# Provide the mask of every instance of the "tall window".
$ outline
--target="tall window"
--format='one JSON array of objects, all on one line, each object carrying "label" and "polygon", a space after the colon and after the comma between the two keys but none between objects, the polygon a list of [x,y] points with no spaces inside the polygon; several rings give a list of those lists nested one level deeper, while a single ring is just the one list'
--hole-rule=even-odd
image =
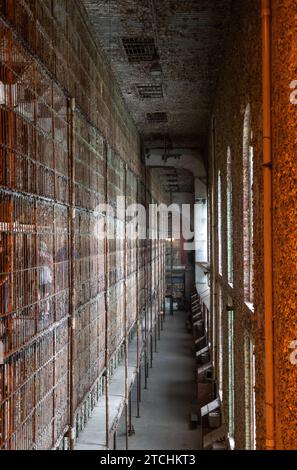
[{"label": "tall window", "polygon": [[228,280],[229,284],[233,285],[233,198],[232,175],[232,160],[230,147],[228,147],[227,154],[227,243],[228,265]]},{"label": "tall window", "polygon": [[218,303],[217,307],[218,317],[218,379],[219,395],[221,399],[222,402],[223,400],[223,326],[222,322],[223,304],[222,289],[220,285],[218,287]]},{"label": "tall window", "polygon": [[218,234],[218,264],[219,274],[222,275],[222,183],[221,172],[219,169],[218,176],[218,218],[217,222],[218,222],[217,226]]},{"label": "tall window", "polygon": [[253,211],[253,173],[254,151],[251,140],[252,135],[251,130],[251,112],[250,105],[248,105],[245,112],[243,138],[243,233],[244,255],[244,297],[246,302],[253,305],[253,279],[254,275],[253,270],[254,255],[253,250],[253,243],[254,239],[253,230],[253,220],[254,216]]},{"label": "tall window", "polygon": [[196,254],[195,254],[197,262],[207,262],[208,258],[208,242],[207,238],[208,234],[208,206],[206,198],[200,198],[196,199],[195,210],[194,222],[195,226],[195,248]]},{"label": "tall window", "polygon": [[249,336],[246,336],[245,341],[245,425],[246,447],[247,450],[254,450],[256,447],[256,426],[255,403],[255,361],[254,346],[253,342]]},{"label": "tall window", "polygon": [[214,315],[211,315],[211,341],[212,357],[212,361],[214,370],[217,370],[217,353],[216,355],[217,349],[217,318],[216,314],[212,314]]},{"label": "tall window", "polygon": [[228,310],[228,432],[230,438],[234,438],[234,310]]}]

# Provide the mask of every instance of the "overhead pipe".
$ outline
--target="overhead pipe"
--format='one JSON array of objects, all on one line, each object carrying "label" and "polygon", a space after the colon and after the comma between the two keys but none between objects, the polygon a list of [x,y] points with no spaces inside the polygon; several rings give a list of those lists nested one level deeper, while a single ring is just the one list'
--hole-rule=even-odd
[{"label": "overhead pipe", "polygon": [[271,0],[262,0],[262,66],[263,106],[263,160],[264,208],[264,307],[265,329],[265,410],[266,432],[266,450],[272,450],[275,448],[275,432],[274,375],[273,352],[273,267],[272,244],[272,160],[271,127]]}]

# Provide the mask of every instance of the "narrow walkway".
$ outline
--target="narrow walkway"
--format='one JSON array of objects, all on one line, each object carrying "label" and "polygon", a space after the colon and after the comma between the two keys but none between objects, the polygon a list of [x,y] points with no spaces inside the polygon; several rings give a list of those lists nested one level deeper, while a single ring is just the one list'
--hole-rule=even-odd
[{"label": "narrow walkway", "polygon": [[[149,370],[148,390],[142,390],[142,399],[140,407],[140,420],[135,417],[136,404],[133,399],[133,425],[137,434],[129,438],[129,449],[134,450],[196,450],[200,448],[201,436],[200,430],[189,430],[189,415],[191,408],[191,404],[196,399],[195,392],[194,359],[191,353],[191,337],[186,331],[185,323],[186,319],[186,312],[175,312],[173,317],[167,316],[164,330],[161,334],[161,340],[158,344],[158,352],[154,354],[153,368]],[[123,418],[117,440],[117,449],[125,449],[124,422]]]}]

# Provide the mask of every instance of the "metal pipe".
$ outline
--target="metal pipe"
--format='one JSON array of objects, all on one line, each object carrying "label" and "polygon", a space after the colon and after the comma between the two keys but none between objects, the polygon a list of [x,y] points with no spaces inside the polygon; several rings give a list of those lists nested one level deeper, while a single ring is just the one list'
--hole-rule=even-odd
[{"label": "metal pipe", "polygon": [[264,211],[264,305],[265,327],[265,408],[266,430],[266,447],[269,451],[275,448],[274,383],[273,340],[273,264],[272,241],[272,157],[271,134],[271,4],[270,0],[262,0],[262,71],[263,75],[262,79],[263,93],[263,185],[264,199],[263,203]]}]

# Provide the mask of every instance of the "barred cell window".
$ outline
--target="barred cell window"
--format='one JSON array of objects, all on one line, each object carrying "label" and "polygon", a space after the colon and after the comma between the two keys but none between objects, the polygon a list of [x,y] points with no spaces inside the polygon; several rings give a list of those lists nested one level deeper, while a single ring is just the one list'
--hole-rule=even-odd
[{"label": "barred cell window", "polygon": [[254,262],[254,251],[253,247],[254,237],[253,231],[254,213],[253,209],[254,195],[253,179],[254,157],[254,149],[252,145],[251,114],[251,109],[249,104],[246,108],[244,120],[243,139],[243,235],[244,257],[244,298],[246,303],[252,308],[254,299],[253,290],[253,286],[254,270],[253,266]]},{"label": "barred cell window", "polygon": [[228,258],[227,263],[228,263],[227,267],[228,271],[228,282],[231,286],[233,283],[233,197],[232,174],[232,159],[230,147],[228,147],[227,154],[227,252]]},{"label": "barred cell window", "polygon": [[234,310],[228,309],[228,429],[229,439],[234,438],[235,425],[234,418],[235,398],[234,389],[234,329]]},{"label": "barred cell window", "polygon": [[245,430],[246,450],[256,450],[256,408],[255,385],[256,370],[255,361],[255,349],[254,344],[251,338],[247,334],[245,337]]},{"label": "barred cell window", "polygon": [[218,381],[219,395],[222,403],[223,401],[223,376],[224,358],[224,354],[223,347],[224,349],[223,339],[224,341],[223,334],[223,315],[224,303],[222,289],[221,284],[218,287],[218,297],[217,301],[218,315]]},{"label": "barred cell window", "polygon": [[218,262],[219,274],[222,275],[222,222],[222,181],[221,172],[219,169],[218,176],[218,184],[217,182],[218,190],[218,200],[217,215],[217,226],[218,234],[217,232],[218,240]]}]

